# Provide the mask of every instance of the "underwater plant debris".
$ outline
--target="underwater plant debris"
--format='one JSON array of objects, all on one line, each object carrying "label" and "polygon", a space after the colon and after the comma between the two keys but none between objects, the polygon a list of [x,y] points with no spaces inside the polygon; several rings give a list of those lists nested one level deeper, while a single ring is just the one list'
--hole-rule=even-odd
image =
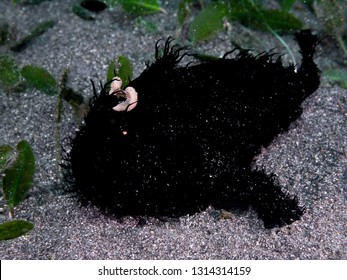
[{"label": "underwater plant debris", "polygon": [[[319,39],[308,30],[302,30],[296,37],[302,53],[302,63],[296,71],[293,65],[284,68],[280,58],[274,59],[270,52],[254,56],[243,50],[239,50],[235,58],[228,58],[230,52],[220,59],[194,65],[179,66],[180,61],[187,55],[184,48],[172,44],[172,37],[165,42],[161,57],[159,41],[156,45],[155,60],[141,75],[127,84],[123,91],[118,83],[114,89],[114,81],[105,84],[98,94],[95,89],[90,111],[85,118],[85,122],[72,141],[71,152],[66,156],[67,166],[73,178],[71,189],[84,204],[92,203],[105,212],[120,217],[129,215],[138,216],[168,216],[172,217],[199,212],[211,205],[219,209],[254,209],[266,228],[290,224],[302,216],[305,208],[299,205],[296,197],[284,192],[273,174],[268,175],[262,170],[255,170],[252,165],[254,157],[280,133],[287,130],[290,124],[302,114],[301,103],[319,87],[319,71],[312,59]],[[136,104],[127,102],[129,88],[136,90]],[[130,104],[123,110],[113,109],[126,103]]]},{"label": "underwater plant debris", "polygon": [[80,4],[82,7],[90,11],[95,12],[100,12],[107,8],[107,6],[104,2],[100,1],[92,0],[85,0],[80,3]]}]

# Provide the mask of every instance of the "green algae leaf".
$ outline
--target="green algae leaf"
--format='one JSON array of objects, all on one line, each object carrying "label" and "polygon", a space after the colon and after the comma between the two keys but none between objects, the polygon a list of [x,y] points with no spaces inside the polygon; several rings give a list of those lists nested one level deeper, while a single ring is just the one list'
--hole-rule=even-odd
[{"label": "green algae leaf", "polygon": [[133,74],[133,69],[132,65],[130,61],[127,57],[123,56],[119,56],[116,61],[115,65],[117,70],[116,71],[117,75],[122,79],[123,83],[123,87],[125,87],[129,82],[132,78]]},{"label": "green algae leaf", "polygon": [[95,18],[89,11],[84,8],[79,4],[74,4],[72,8],[73,13],[80,17],[81,19],[86,20],[95,20]]},{"label": "green algae leaf", "polygon": [[303,28],[303,23],[298,19],[290,13],[283,10],[268,10],[259,4],[249,0],[235,0],[230,3],[230,11],[228,15],[229,20],[234,21],[238,21],[244,25],[250,27],[262,30],[269,31],[289,31],[298,30]]},{"label": "green algae leaf", "polygon": [[0,240],[7,240],[11,239],[16,238],[27,233],[28,232],[33,229],[34,225],[32,223],[22,220],[13,220],[15,221],[11,221],[0,224]]},{"label": "green algae leaf", "polygon": [[11,157],[12,151],[13,153],[13,148],[11,146],[7,145],[1,145],[0,148],[0,173],[2,173],[9,161]]},{"label": "green algae leaf", "polygon": [[0,45],[1,45],[5,44],[9,36],[9,24],[1,19],[0,20]]},{"label": "green algae leaf", "polygon": [[17,52],[18,52],[24,49],[32,40],[46,32],[48,29],[52,28],[55,24],[56,23],[52,20],[48,20],[41,23],[40,23],[31,30],[28,35],[18,42],[11,46],[11,50]]},{"label": "green algae leaf", "polygon": [[[304,25],[301,21],[291,14],[287,12],[283,11],[275,10],[263,10],[261,11],[262,15],[263,20],[264,18],[265,25],[261,23],[261,20],[259,20],[259,28],[261,29],[263,28],[268,29],[269,25],[271,29],[275,31],[283,31],[281,32],[293,31],[303,29]],[[257,24],[254,25],[257,26]]]},{"label": "green algae leaf", "polygon": [[178,21],[181,26],[184,24],[186,19],[190,12],[193,1],[191,0],[181,0],[178,4],[177,17]]},{"label": "green algae leaf", "polygon": [[22,75],[29,84],[38,90],[39,90],[49,95],[53,95],[57,94],[57,84],[54,78],[44,69],[40,67],[31,65],[27,65],[22,68],[21,73]]},{"label": "green algae leaf", "polygon": [[331,81],[337,82],[342,88],[346,88],[347,90],[347,70],[336,69],[332,69],[330,70],[324,71],[323,74],[325,77]]},{"label": "green algae leaf", "polygon": [[278,0],[278,1],[280,5],[282,10],[285,11],[289,11],[292,7],[296,0]]},{"label": "green algae leaf", "polygon": [[5,175],[2,180],[2,185],[4,196],[7,202],[8,208],[11,209],[20,203],[24,199],[27,192],[32,186],[35,169],[35,158],[34,154],[30,145],[27,141],[23,140],[16,145],[17,156],[16,160],[9,167],[5,169],[4,174]]},{"label": "green algae leaf", "polygon": [[61,153],[59,152],[61,149],[61,145],[59,144],[60,140],[60,128],[63,111],[64,104],[63,103],[64,99],[70,105],[73,110],[74,118],[78,122],[83,118],[85,114],[84,107],[84,100],[83,96],[68,86],[68,80],[69,70],[70,69],[66,68],[63,73],[59,81],[59,90],[57,104],[56,126],[55,133],[57,136],[55,139],[57,154],[57,158],[59,158]]},{"label": "green algae leaf", "polygon": [[118,2],[126,12],[134,16],[144,15],[147,14],[159,12],[163,10],[157,0],[118,0]]},{"label": "green algae leaf", "polygon": [[149,18],[147,17],[142,16],[138,16],[134,21],[136,27],[138,27],[143,33],[148,34],[154,34],[159,31],[158,30],[157,24],[153,21],[149,20]]},{"label": "green algae leaf", "polygon": [[200,13],[194,18],[190,25],[189,30],[189,36],[192,41],[195,42],[201,41],[209,39],[213,37],[220,32],[223,28],[223,19],[227,14],[228,8],[226,4],[222,3],[212,3],[203,9],[202,9]]},{"label": "green algae leaf", "polygon": [[20,81],[20,73],[19,68],[16,63],[14,59],[14,58],[11,57],[6,55],[0,55],[0,84],[6,89],[10,89],[15,87]]},{"label": "green algae leaf", "polygon": [[67,69],[66,68],[61,78],[59,85],[59,93],[62,98],[69,103],[72,107],[77,106],[82,104],[84,100],[83,96],[81,94],[77,93],[71,88],[67,85],[68,80],[68,76],[69,70]]},{"label": "green algae leaf", "polygon": [[115,68],[115,61],[112,61],[109,65],[107,70],[106,81],[107,82],[111,81],[113,78],[115,74],[114,72]]},{"label": "green algae leaf", "polygon": [[207,62],[214,61],[219,59],[218,57],[206,54],[200,53],[194,53],[196,54],[192,54],[190,55],[197,59],[201,62]]},{"label": "green algae leaf", "polygon": [[132,78],[133,74],[133,70],[131,62],[127,57],[123,56],[119,56],[113,61],[109,64],[106,77],[106,82],[110,81],[114,78],[115,74],[121,78],[123,83],[122,87],[124,88]]},{"label": "green algae leaf", "polygon": [[68,102],[72,107],[77,106],[82,104],[84,100],[83,96],[78,93],[75,92],[72,88],[68,87],[66,87],[62,92],[61,90],[61,94],[64,100]]}]

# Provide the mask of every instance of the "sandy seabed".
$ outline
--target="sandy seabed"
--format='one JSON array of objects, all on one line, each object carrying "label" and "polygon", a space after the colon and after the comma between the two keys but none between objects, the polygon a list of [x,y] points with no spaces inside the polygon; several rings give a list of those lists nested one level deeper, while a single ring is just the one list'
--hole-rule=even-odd
[{"label": "sandy seabed", "polygon": [[[57,107],[57,98],[43,94],[33,89],[27,89],[24,93],[0,94],[0,144],[15,144],[21,139],[26,139],[32,144],[36,157],[37,167],[34,186],[26,200],[16,209],[15,217],[33,222],[35,227],[31,232],[16,239],[0,242],[0,259],[343,259],[347,259],[346,220],[347,156],[347,90],[336,88],[321,88],[303,103],[303,113],[300,119],[294,123],[289,131],[277,137],[269,147],[258,156],[255,165],[275,174],[285,189],[298,196],[301,205],[305,205],[307,210],[302,219],[289,226],[265,230],[262,223],[251,210],[243,213],[232,213],[232,219],[221,219],[217,210],[209,208],[192,216],[184,216],[179,219],[159,220],[147,217],[141,226],[135,218],[128,217],[121,221],[102,215],[94,207],[80,207],[74,198],[62,192],[60,185],[55,183],[57,166],[54,139],[55,120]],[[70,69],[69,84],[86,98],[92,95],[89,79],[103,80],[110,60],[120,55],[125,55],[133,62],[136,76],[144,69],[145,62],[153,59],[154,44],[157,39],[176,32],[172,17],[159,14],[154,18],[159,27],[157,34],[146,34],[140,27],[125,19],[119,11],[107,11],[95,21],[83,21],[71,12],[72,1],[50,1],[34,6],[12,5],[10,0],[0,1],[1,16],[24,34],[39,22],[50,19],[56,20],[55,26],[33,41],[29,46],[19,53],[11,53],[20,66],[34,64],[45,68],[56,77],[60,77],[66,67]],[[73,136],[77,126],[70,107],[65,103],[63,123],[61,131],[62,137]],[[230,49],[229,44],[222,35],[214,40],[201,46],[202,50],[218,55]],[[0,221],[5,221],[7,217],[5,212],[0,217]],[[0,52],[7,52],[6,47],[1,47]]]}]

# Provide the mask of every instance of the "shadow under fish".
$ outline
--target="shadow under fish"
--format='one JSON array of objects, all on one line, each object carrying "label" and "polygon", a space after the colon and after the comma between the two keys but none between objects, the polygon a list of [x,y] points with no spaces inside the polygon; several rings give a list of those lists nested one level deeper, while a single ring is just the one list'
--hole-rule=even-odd
[{"label": "shadow under fish", "polygon": [[90,111],[85,118],[85,122],[71,142],[71,151],[67,156],[69,172],[74,179],[71,189],[83,203],[92,203],[103,211],[120,217],[129,215],[138,216],[166,216],[175,217],[200,211],[211,205],[219,209],[254,209],[266,228],[290,224],[302,216],[306,208],[299,206],[296,197],[284,192],[274,176],[251,167],[254,157],[280,133],[287,130],[289,125],[302,114],[301,103],[319,87],[319,71],[312,58],[319,40],[308,29],[295,34],[303,56],[302,63],[296,71],[293,65],[284,68],[280,58],[274,59],[270,52],[254,56],[247,51],[239,50],[235,58],[228,58],[229,52],[223,58],[195,65],[179,66],[179,63],[186,54],[185,49],[173,44],[171,37],[166,41],[159,56],[161,47],[156,43],[155,61],[145,69],[139,77],[129,82],[125,89],[118,77],[103,86],[98,94],[95,89]]}]

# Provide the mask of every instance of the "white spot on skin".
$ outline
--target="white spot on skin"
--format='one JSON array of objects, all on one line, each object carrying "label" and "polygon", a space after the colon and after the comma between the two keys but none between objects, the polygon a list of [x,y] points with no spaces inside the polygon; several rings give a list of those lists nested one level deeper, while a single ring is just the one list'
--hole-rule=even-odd
[{"label": "white spot on skin", "polygon": [[118,104],[117,106],[113,107],[113,111],[114,110],[118,112],[125,111],[127,111],[127,112],[132,110],[136,107],[138,100],[138,95],[136,91],[133,87],[127,87],[124,91],[126,99],[125,101]]}]

